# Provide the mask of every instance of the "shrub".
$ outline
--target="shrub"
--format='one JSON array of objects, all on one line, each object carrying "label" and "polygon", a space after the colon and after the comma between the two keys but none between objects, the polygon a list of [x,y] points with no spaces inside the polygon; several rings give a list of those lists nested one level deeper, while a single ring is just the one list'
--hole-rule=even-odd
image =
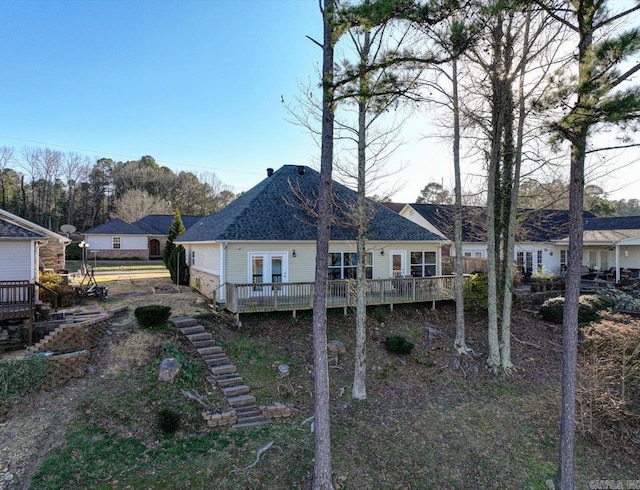
[{"label": "shrub", "polygon": [[163,434],[168,435],[173,434],[179,430],[181,423],[181,419],[180,414],[170,409],[162,409],[158,414],[157,421],[158,427]]},{"label": "shrub", "polygon": [[165,327],[171,311],[171,307],[162,305],[150,305],[139,307],[134,310],[134,314],[140,326],[144,328],[155,329],[162,329]]},{"label": "shrub", "polygon": [[414,347],[414,344],[402,336],[397,335],[387,337],[384,342],[385,347],[388,352],[401,355],[409,355]]},{"label": "shrub", "polygon": [[66,260],[82,260],[82,250],[79,246],[79,242],[71,242],[65,249],[65,256]]},{"label": "shrub", "polygon": [[177,284],[182,285],[189,285],[189,268],[186,262],[186,253],[184,247],[181,245],[176,246],[169,257],[167,266],[169,270],[172,281]]},{"label": "shrub", "polygon": [[33,356],[28,359],[22,360],[9,360],[0,362],[0,402],[9,401],[39,390],[45,380],[48,370],[48,364],[47,359],[43,356]]},{"label": "shrub", "polygon": [[488,310],[488,276],[485,274],[473,274],[470,281],[465,282],[464,289],[464,304],[465,310],[478,314],[486,313]]},{"label": "shrub", "polygon": [[598,323],[594,323],[584,329],[584,342],[581,346],[579,357],[578,382],[576,413],[577,430],[596,438],[603,444],[614,444],[634,451],[638,449],[631,439],[631,434],[640,434],[640,320],[628,316],[612,315]]},{"label": "shrub", "polygon": [[[613,304],[610,299],[604,298],[597,295],[584,295],[579,297],[578,316],[578,323],[587,323],[600,320],[600,313],[598,312],[611,308]],[[558,324],[562,324],[563,320],[563,314],[565,297],[555,297],[545,301],[540,308],[539,312],[543,319]]]}]

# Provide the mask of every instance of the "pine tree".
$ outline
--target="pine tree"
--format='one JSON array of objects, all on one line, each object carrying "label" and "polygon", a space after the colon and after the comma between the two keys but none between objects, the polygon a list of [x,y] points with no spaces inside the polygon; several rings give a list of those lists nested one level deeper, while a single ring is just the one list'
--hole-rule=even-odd
[{"label": "pine tree", "polygon": [[168,232],[168,237],[163,252],[163,261],[165,266],[169,267],[169,259],[175,247],[174,240],[179,236],[186,231],[186,229],[182,221],[180,211],[176,208],[173,219]]}]

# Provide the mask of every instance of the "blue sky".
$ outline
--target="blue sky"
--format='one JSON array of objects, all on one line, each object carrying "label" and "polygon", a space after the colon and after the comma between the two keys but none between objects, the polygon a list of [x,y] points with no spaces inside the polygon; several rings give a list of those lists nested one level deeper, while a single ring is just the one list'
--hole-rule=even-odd
[{"label": "blue sky", "polygon": [[[124,161],[150,155],[175,171],[212,172],[235,192],[247,190],[265,177],[266,167],[278,168],[284,164],[316,165],[319,151],[311,137],[288,121],[280,96],[291,102],[298,91],[298,83],[315,76],[322,51],[304,36],[321,39],[321,20],[317,0],[197,0],[25,1],[3,0],[0,4],[0,146],[24,147],[43,146],[64,151],[73,150],[93,158],[107,157]],[[405,170],[388,186],[403,188],[393,198],[397,201],[414,201],[422,187],[432,180],[452,186],[451,163],[442,143],[420,138],[428,129],[416,129],[425,123],[414,118],[404,139],[410,142],[392,158],[390,165],[405,164]],[[617,198],[640,198],[637,165],[625,182],[636,181],[611,196]]]}]

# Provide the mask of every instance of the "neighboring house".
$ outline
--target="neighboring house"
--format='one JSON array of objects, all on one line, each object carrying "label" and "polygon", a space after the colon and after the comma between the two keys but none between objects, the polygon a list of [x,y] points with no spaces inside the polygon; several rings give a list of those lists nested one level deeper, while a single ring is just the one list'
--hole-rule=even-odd
[{"label": "neighboring house", "polygon": [[34,309],[38,301],[38,294],[35,284],[40,280],[40,271],[48,269],[61,269],[65,266],[64,257],[64,247],[71,241],[64,237],[22,218],[0,209],[0,321],[12,319],[33,318]]},{"label": "neighboring house", "polygon": [[[130,224],[116,218],[84,232],[85,241],[88,245],[86,258],[109,259],[128,259],[132,258],[144,260],[161,259],[167,239],[170,226],[175,215],[148,215]],[[186,215],[181,217],[184,225],[187,229],[203,217]]]},{"label": "neighboring house", "polygon": [[[640,276],[640,216],[626,216],[624,217],[590,217],[584,220],[583,249],[583,255],[582,264],[601,275],[603,279],[618,281],[625,278]],[[564,236],[562,240],[557,240],[556,245],[566,249],[568,245],[568,237]]]},{"label": "neighboring house", "polygon": [[[316,239],[315,198],[319,185],[319,173],[306,166],[285,165],[276,171],[268,169],[268,177],[217,213],[200,220],[174,241],[185,247],[190,268],[190,284],[203,293],[229,305],[242,293],[248,301],[254,295],[256,305],[280,298],[288,297],[305,287],[304,299],[300,303],[307,302],[315,277]],[[370,289],[391,286],[391,278],[408,278],[408,281],[440,274],[441,237],[377,204],[369,202],[372,213],[367,234],[366,275],[371,281]],[[357,260],[355,228],[345,223],[353,214],[357,193],[334,181],[334,215],[338,224],[333,225],[330,232],[328,278],[337,282],[355,278]],[[281,307],[295,311],[295,307]]]},{"label": "neighboring house", "polygon": [[[514,260],[525,277],[530,276],[543,268],[559,276],[567,264],[568,243],[561,240],[568,235],[569,221],[569,210],[524,209],[518,211],[514,255]],[[418,204],[405,204],[399,212],[400,215],[453,242],[454,238],[454,205]],[[486,218],[486,207],[464,206],[463,214],[462,250],[466,258],[487,258]],[[584,212],[585,219],[595,219],[592,213]],[[450,254],[454,255],[453,246]],[[394,204],[396,210],[399,204]]]},{"label": "neighboring house", "polygon": [[116,218],[88,230],[84,232],[85,239],[84,240],[87,245],[87,259],[91,258],[104,259],[132,259],[149,260],[148,238],[149,233],[131,224],[129,224],[120,219]]},{"label": "neighboring house", "polygon": [[[35,266],[39,269],[46,269],[56,271],[65,269],[65,248],[71,241],[70,239],[2,209],[0,209],[0,218],[6,223],[11,223],[42,237],[38,245],[38,261]],[[4,276],[0,271],[0,280],[6,280]],[[9,254],[8,258],[12,257]]]},{"label": "neighboring house", "polygon": [[[148,257],[150,260],[161,259],[167,240],[169,230],[175,215],[158,215],[152,214],[144,217],[132,223],[135,226],[148,233]],[[188,215],[183,215],[181,219],[186,230],[194,224],[196,223],[204,216]]]}]

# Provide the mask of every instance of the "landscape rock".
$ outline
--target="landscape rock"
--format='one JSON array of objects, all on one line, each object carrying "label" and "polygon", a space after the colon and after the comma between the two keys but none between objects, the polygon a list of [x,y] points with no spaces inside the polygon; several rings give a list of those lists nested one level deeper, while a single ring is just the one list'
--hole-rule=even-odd
[{"label": "landscape rock", "polygon": [[158,381],[163,381],[172,384],[177,376],[181,368],[181,364],[177,360],[173,358],[165,358],[160,365],[158,377]]}]

